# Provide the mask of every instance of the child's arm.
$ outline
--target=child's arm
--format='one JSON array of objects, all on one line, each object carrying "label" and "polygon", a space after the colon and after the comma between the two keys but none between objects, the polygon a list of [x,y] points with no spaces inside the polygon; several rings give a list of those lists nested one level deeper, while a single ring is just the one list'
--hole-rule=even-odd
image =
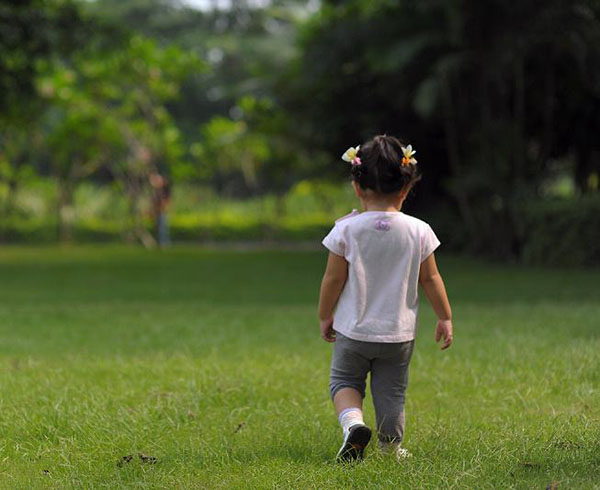
[{"label": "child's arm", "polygon": [[453,338],[452,313],[442,278],[437,268],[433,252],[423,261],[420,267],[419,281],[424,291],[438,318],[435,337],[437,343],[443,336],[444,342],[441,348],[443,350],[447,349],[452,344]]},{"label": "child's arm", "polygon": [[348,262],[343,257],[330,252],[328,258],[326,270],[321,284],[319,306],[319,314],[321,337],[328,342],[335,342],[335,332],[333,329],[333,313],[347,278],[348,272]]}]

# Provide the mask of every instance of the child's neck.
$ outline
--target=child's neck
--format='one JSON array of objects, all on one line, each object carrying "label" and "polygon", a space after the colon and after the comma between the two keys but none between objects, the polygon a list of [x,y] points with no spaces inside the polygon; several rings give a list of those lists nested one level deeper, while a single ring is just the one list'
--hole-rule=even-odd
[{"label": "child's neck", "polygon": [[400,212],[402,207],[403,201],[395,202],[394,203],[388,202],[383,202],[369,201],[361,200],[362,207],[366,211],[394,212]]}]

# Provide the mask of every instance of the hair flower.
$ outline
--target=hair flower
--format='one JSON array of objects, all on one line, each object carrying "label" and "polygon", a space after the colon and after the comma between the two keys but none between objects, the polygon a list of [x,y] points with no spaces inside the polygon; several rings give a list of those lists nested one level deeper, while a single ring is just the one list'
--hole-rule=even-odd
[{"label": "hair flower", "polygon": [[341,158],[345,161],[350,163],[353,165],[359,165],[362,163],[360,159],[361,158],[357,156],[357,154],[360,148],[360,144],[359,146],[353,147],[348,148]]},{"label": "hair flower", "polygon": [[402,166],[406,166],[410,164],[417,164],[417,160],[412,156],[417,153],[412,149],[412,145],[409,144],[407,147],[401,147],[403,154],[402,162]]}]

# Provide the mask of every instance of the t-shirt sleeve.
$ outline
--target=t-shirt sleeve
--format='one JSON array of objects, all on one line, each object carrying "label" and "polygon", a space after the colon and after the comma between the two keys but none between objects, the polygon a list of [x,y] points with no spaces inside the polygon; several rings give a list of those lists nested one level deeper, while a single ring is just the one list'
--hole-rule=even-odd
[{"label": "t-shirt sleeve", "polygon": [[333,253],[340,256],[344,257],[345,255],[346,247],[344,238],[339,226],[335,225],[326,237],[323,239],[322,244],[329,250]]},{"label": "t-shirt sleeve", "polygon": [[421,237],[421,255],[420,260],[422,262],[438,248],[441,243],[435,234],[430,226],[427,223],[424,228],[423,233]]}]

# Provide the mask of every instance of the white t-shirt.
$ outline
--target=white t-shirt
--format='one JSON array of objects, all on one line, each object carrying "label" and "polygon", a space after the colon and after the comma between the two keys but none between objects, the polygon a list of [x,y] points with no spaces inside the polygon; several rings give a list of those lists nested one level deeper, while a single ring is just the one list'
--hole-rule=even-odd
[{"label": "white t-shirt", "polygon": [[321,243],[334,254],[344,257],[349,264],[347,280],[338,302],[334,317],[333,329],[354,340],[373,342],[403,342],[415,339],[418,305],[418,283],[420,264],[441,244],[429,225],[421,220],[400,212],[366,211],[359,214],[355,209],[352,213],[337,220],[334,227]]}]

